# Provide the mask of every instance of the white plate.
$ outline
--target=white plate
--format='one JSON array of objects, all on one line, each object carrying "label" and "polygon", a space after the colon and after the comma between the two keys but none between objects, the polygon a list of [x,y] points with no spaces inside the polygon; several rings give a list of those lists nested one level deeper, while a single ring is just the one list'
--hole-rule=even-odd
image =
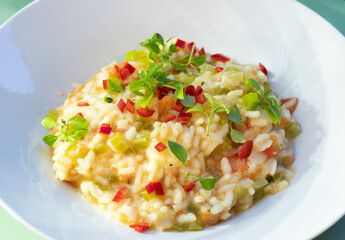
[{"label": "white plate", "polygon": [[[43,0],[32,4],[9,21],[0,30],[0,117],[1,147],[0,192],[2,204],[35,229],[48,237],[59,239],[188,239],[308,239],[317,235],[343,216],[345,210],[344,171],[345,167],[344,150],[344,99],[345,39],[333,27],[315,13],[294,1],[243,1],[171,1],[145,0],[127,1]],[[39,124],[49,106],[54,108],[64,100],[56,96],[58,91],[70,92],[72,82],[84,82],[102,67],[115,59],[121,60],[128,51],[137,48],[137,43],[151,36],[156,31],[165,37],[176,36],[186,40],[192,40],[212,53],[219,52],[224,53],[243,62],[264,63],[269,70],[269,75],[274,87],[282,97],[299,96],[300,104],[295,116],[303,127],[303,133],[296,142],[296,162],[297,174],[288,189],[276,195],[267,197],[248,211],[226,222],[199,232],[171,233],[148,232],[144,234],[136,233],[126,226],[115,222],[80,198],[76,192],[54,178],[48,152],[40,138],[47,133]]]}]

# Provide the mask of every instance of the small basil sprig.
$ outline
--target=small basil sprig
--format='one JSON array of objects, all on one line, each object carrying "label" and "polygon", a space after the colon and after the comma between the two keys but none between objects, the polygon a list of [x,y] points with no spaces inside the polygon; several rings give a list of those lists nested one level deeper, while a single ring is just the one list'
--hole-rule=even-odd
[{"label": "small basil sprig", "polygon": [[[186,150],[179,144],[168,140],[168,145],[170,150],[182,164],[185,172],[185,163],[188,157],[188,154]],[[200,183],[203,188],[208,191],[213,189],[215,184],[217,181],[217,179],[215,178],[202,178],[195,176],[190,176],[190,173],[188,172],[185,177],[185,178],[189,177],[189,176],[197,179]]]},{"label": "small basil sprig", "polygon": [[[195,45],[194,43],[190,54],[186,56],[179,59],[177,59],[173,61],[171,61],[171,65],[173,66],[175,70],[182,71],[186,72],[186,69],[190,66],[194,68],[199,72],[200,72],[200,66],[205,63],[206,59],[206,55],[196,56],[198,57],[193,57],[194,49],[195,49]],[[187,63],[182,63],[185,62]]]},{"label": "small basil sprig", "polygon": [[[233,123],[243,125],[242,122],[242,118],[240,114],[240,112],[236,105],[234,105],[230,110],[228,114],[230,119]],[[239,131],[233,128],[231,122],[230,123],[230,129],[229,134],[233,142],[234,141],[236,143],[244,143],[245,141],[245,139],[242,133]]]},{"label": "small basil sprig", "polygon": [[62,124],[59,124],[55,118],[49,117],[44,118],[41,122],[42,125],[47,128],[52,128],[57,126],[61,126],[60,133],[60,134],[56,136],[56,135],[49,134],[43,137],[43,141],[49,146],[53,146],[56,141],[57,141],[59,137],[61,137],[63,141],[71,142],[75,142],[76,140],[80,140],[84,138],[88,131],[89,123],[83,117],[79,116],[73,116],[66,122],[65,120],[61,119]]},{"label": "small basil sprig", "polygon": [[263,93],[259,84],[255,80],[251,79],[248,79],[245,84],[248,85],[252,85],[256,90],[256,92],[251,92],[247,94],[239,100],[248,110],[252,111],[257,110],[258,106],[259,106],[266,111],[270,118],[273,124],[280,124],[281,120],[281,115],[280,113],[281,107],[276,100],[276,99],[269,97],[269,96],[272,91],[271,89],[268,90]]},{"label": "small basil sprig", "polygon": [[124,91],[124,89],[121,83],[120,79],[119,79],[115,77],[109,77],[109,79],[107,81],[107,87],[108,91],[105,97],[103,97],[103,101],[109,103],[111,103],[113,100],[113,98],[109,97],[109,94],[114,92],[118,92],[119,93]]}]

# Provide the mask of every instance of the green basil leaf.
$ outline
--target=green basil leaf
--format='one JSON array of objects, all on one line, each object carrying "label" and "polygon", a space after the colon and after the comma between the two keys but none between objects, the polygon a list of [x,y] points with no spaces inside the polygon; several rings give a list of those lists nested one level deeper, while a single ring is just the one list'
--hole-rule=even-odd
[{"label": "green basil leaf", "polygon": [[210,102],[211,106],[214,106],[216,102],[215,98],[209,94],[208,93],[204,93],[204,94],[209,102]]},{"label": "green basil leaf", "polygon": [[117,92],[123,92],[124,90],[120,80],[118,78],[114,77],[109,77],[108,82],[107,80],[108,93]]},{"label": "green basil leaf", "polygon": [[208,191],[213,189],[217,181],[217,179],[215,178],[204,178],[196,177],[199,181],[201,185],[204,189]]},{"label": "green basil leaf", "polygon": [[242,133],[239,131],[235,129],[231,128],[230,132],[230,136],[233,142],[238,143],[244,143],[246,141]]},{"label": "green basil leaf", "polygon": [[200,55],[202,56],[194,57],[191,62],[199,66],[205,63],[206,59],[206,55]]},{"label": "green basil leaf", "polygon": [[138,104],[140,108],[141,107],[145,108],[150,102],[154,94],[154,92],[150,92],[150,93],[145,95],[139,102]]},{"label": "green basil leaf", "polygon": [[184,64],[180,64],[173,62],[171,62],[171,64],[174,68],[176,70],[180,71],[185,70],[185,65]]},{"label": "green basil leaf", "polygon": [[155,32],[154,37],[156,40],[157,41],[162,45],[164,45],[164,40],[162,36],[158,33],[156,33]]},{"label": "green basil leaf", "polygon": [[247,94],[239,100],[246,108],[247,109],[251,111],[257,110],[258,105],[260,102],[259,97],[258,99],[258,94],[253,92],[251,92]]},{"label": "green basil leaf", "polygon": [[52,117],[48,117],[44,118],[41,122],[42,125],[47,128],[52,128],[58,126],[58,124],[54,118]]},{"label": "green basil leaf", "polygon": [[187,113],[194,112],[201,112],[205,114],[206,114],[204,108],[200,106],[194,106],[192,107],[186,111]]},{"label": "green basil leaf", "polygon": [[58,138],[59,137],[51,134],[49,134],[43,137],[43,141],[48,145],[52,147],[57,140]]},{"label": "green basil leaf", "polygon": [[169,51],[171,53],[177,52],[176,51],[176,45],[172,44],[171,46],[170,44]]},{"label": "green basil leaf", "polygon": [[261,90],[260,86],[257,81],[253,80],[255,79],[250,79],[248,80],[247,80],[245,84],[247,85],[251,85],[255,87],[254,88],[258,91]]},{"label": "green basil leaf", "polygon": [[270,88],[269,90],[267,90],[264,94],[265,98],[266,96],[267,98],[272,91]]},{"label": "green basil leaf", "polygon": [[281,118],[280,111],[276,108],[277,107],[271,104],[269,104],[269,106],[265,108],[265,109],[269,116],[273,124],[280,124],[281,120]]},{"label": "green basil leaf", "polygon": [[77,128],[79,131],[79,129],[82,130],[88,130],[89,124],[84,117],[78,116],[79,115],[75,116],[74,116],[68,120],[66,124],[69,126],[73,126]]},{"label": "green basil leaf", "polygon": [[154,53],[159,54],[161,50],[160,49],[159,47],[156,43],[151,41],[151,42],[148,43],[148,46]]},{"label": "green basil leaf", "polygon": [[184,99],[184,96],[183,87],[181,87],[176,91],[175,91],[174,96],[174,100],[176,103],[177,99]]},{"label": "green basil leaf", "polygon": [[185,165],[185,161],[187,160],[188,154],[186,150],[179,144],[168,140],[168,145],[170,150],[183,165],[184,167]]},{"label": "green basil leaf", "polygon": [[188,55],[181,58],[173,60],[175,61],[178,62],[187,62],[189,60],[190,56],[191,55]]},{"label": "green basil leaf", "polygon": [[242,122],[242,118],[240,114],[240,112],[236,105],[234,106],[230,109],[229,116],[232,122],[236,123],[240,123],[239,124]]},{"label": "green basil leaf", "polygon": [[71,139],[80,140],[83,138],[84,138],[88,131],[86,130],[79,130],[77,131],[70,136]]},{"label": "green basil leaf", "polygon": [[193,107],[194,105],[194,98],[192,96],[188,95],[185,93],[184,92],[184,97],[181,101],[182,104],[186,107]]}]

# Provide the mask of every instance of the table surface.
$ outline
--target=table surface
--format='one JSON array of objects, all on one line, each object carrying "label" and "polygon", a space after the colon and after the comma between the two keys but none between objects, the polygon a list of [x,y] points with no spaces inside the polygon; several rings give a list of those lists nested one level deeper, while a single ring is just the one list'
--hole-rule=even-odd
[{"label": "table surface", "polygon": [[[344,35],[345,35],[345,0],[298,0],[316,12],[328,21]],[[2,208],[0,206],[0,239],[14,240],[39,240],[44,239],[21,224]],[[15,13],[34,0],[0,0],[0,25]],[[314,240],[318,240],[345,239],[345,217],[340,220],[329,229]]]}]

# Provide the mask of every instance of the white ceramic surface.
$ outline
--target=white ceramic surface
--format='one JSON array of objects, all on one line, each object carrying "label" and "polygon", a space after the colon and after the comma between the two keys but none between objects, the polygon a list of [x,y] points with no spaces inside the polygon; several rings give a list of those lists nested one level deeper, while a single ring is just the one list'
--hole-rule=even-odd
[{"label": "white ceramic surface", "polygon": [[[345,83],[344,74],[345,38],[329,24],[315,13],[294,1],[261,0],[213,1],[168,1],[148,0],[144,1],[86,0],[42,0],[32,4],[9,21],[0,30],[0,120],[1,144],[0,191],[1,203],[27,223],[47,236],[58,239],[263,239],[308,239],[323,231],[341,217],[345,211],[344,171],[345,167],[344,151],[344,121]],[[171,233],[148,232],[139,235],[126,226],[115,222],[80,198],[71,188],[55,179],[51,167],[48,150],[40,139],[47,131],[39,125],[48,107],[54,108],[63,102],[63,98],[57,96],[57,91],[70,91],[72,82],[84,82],[103,66],[114,60],[122,60],[126,52],[137,48],[137,43],[151,36],[155,32],[160,32],[164,37],[177,36],[186,40],[192,40],[210,52],[223,52],[243,62],[262,62],[269,70],[269,76],[273,83],[273,87],[283,97],[298,96],[301,102],[295,115],[305,130],[296,143],[296,175],[288,189],[276,195],[267,197],[248,211],[231,220],[199,232]]]}]

